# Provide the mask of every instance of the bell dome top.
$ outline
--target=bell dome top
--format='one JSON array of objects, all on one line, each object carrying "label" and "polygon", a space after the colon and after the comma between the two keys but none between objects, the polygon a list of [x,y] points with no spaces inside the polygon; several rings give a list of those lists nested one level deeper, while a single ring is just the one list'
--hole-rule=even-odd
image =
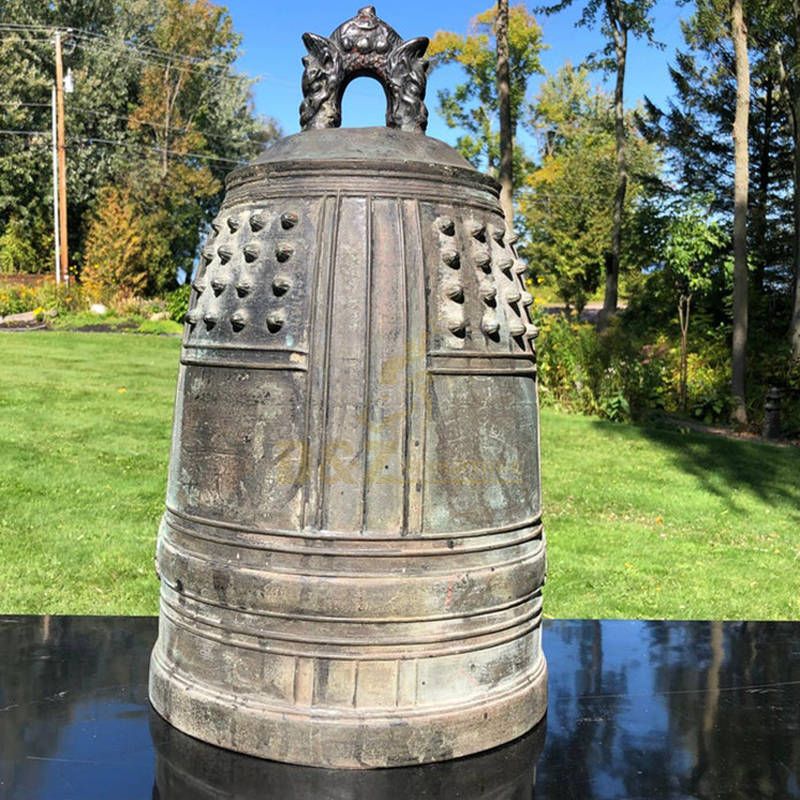
[{"label": "bell dome top", "polygon": [[[428,113],[424,103],[429,63],[424,57],[429,41],[425,36],[404,41],[394,29],[378,17],[373,6],[365,6],[354,17],[336,28],[329,37],[306,32],[302,39],[309,53],[303,58],[304,70],[302,81],[303,99],[300,108],[301,132],[281,139],[266,149],[250,165],[236,169],[228,176],[228,189],[270,176],[315,172],[321,176],[334,174],[414,176],[448,180],[486,189],[497,195],[500,187],[494,179],[477,171],[458,151],[442,141],[425,135]],[[386,127],[341,128],[341,103],[344,91],[352,80],[361,76],[371,76],[381,84],[387,99]]]}]

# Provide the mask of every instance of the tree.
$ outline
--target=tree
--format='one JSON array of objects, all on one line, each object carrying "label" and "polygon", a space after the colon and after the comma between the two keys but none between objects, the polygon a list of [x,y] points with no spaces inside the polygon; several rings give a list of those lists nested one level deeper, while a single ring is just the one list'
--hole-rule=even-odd
[{"label": "tree", "polygon": [[[682,24],[689,47],[677,53],[670,72],[675,94],[663,111],[645,97],[645,110],[637,119],[637,127],[646,138],[662,147],[667,158],[674,186],[672,193],[687,197],[697,194],[709,194],[712,213],[733,217],[733,140],[731,136],[736,106],[735,63],[732,45],[721,24],[716,29],[713,40],[709,40],[707,31],[699,30],[694,18]],[[750,183],[754,188],[749,201],[751,223],[748,227],[748,248],[756,299],[764,292],[773,293],[791,267],[791,193],[792,171],[790,121],[782,105],[778,83],[768,57],[756,51],[753,63],[750,117]]]},{"label": "tree", "polygon": [[795,0],[778,0],[765,6],[762,25],[758,28],[756,34],[771,51],[784,97],[784,102],[789,114],[793,146],[793,210],[794,226],[790,318],[788,333],[792,359],[800,364],[800,3]]},{"label": "tree", "polygon": [[[602,277],[611,229],[615,180],[615,144],[613,98],[604,92],[590,88],[587,68],[574,68],[568,64],[544,81],[532,107],[532,124],[540,143],[540,164],[528,175],[525,191],[520,193],[520,209],[527,235],[521,248],[528,259],[534,273],[552,278],[564,302],[580,311],[588,298],[598,287]],[[629,145],[630,187],[626,195],[626,238],[621,257],[625,271],[634,271],[652,263],[655,257],[649,246],[653,239],[636,233],[647,221],[647,207],[643,202],[658,185],[659,158],[657,149],[633,131]]]},{"label": "tree", "polygon": [[747,37],[743,14],[742,0],[730,0],[730,28],[735,52],[736,72],[736,110],[733,127],[734,149],[734,218],[733,239],[734,261],[732,364],[732,390],[733,400],[732,419],[741,426],[747,423],[745,384],[748,318],[747,210],[749,183],[748,124],[750,100],[750,76]]},{"label": "tree", "polygon": [[677,296],[677,308],[680,330],[680,403],[684,412],[687,407],[688,337],[693,296],[711,288],[713,271],[719,267],[725,253],[726,237],[719,224],[709,219],[708,199],[694,197],[679,205],[667,222],[663,248],[663,267],[667,280],[675,289]]},{"label": "tree", "polygon": [[115,187],[107,187],[99,193],[97,210],[89,227],[85,248],[85,262],[82,274],[82,283],[90,299],[108,304],[116,295],[130,296],[141,295],[146,291],[149,277],[153,271],[152,263],[154,259],[162,262],[169,258],[169,251],[165,241],[151,224],[151,220],[141,216],[139,207],[128,190]]},{"label": "tree", "polygon": [[509,24],[509,13],[508,0],[498,0],[497,14],[495,31],[497,56],[497,90],[499,110],[499,135],[500,157],[499,179],[501,186],[500,199],[508,225],[513,226],[514,215],[512,198],[513,192],[513,137],[511,113],[508,28]]},{"label": "tree", "polygon": [[[605,259],[605,290],[601,321],[604,325],[617,308],[625,201],[628,182],[628,170],[626,146],[627,135],[624,102],[624,89],[629,35],[646,38],[650,43],[654,43],[654,32],[650,16],[655,0],[588,0],[584,7],[578,25],[592,26],[600,22],[601,30],[608,39],[602,58],[590,57],[591,63],[615,74],[614,103],[615,143],[615,187],[609,250]],[[572,6],[575,0],[563,0],[557,4],[543,7],[544,13],[551,14]]]},{"label": "tree", "polygon": [[[457,139],[457,147],[467,159],[477,167],[495,176],[499,174],[501,148],[495,120],[499,112],[497,54],[497,46],[491,41],[495,31],[497,8],[491,8],[474,17],[466,35],[440,30],[433,37],[428,51],[433,66],[457,62],[464,70],[468,79],[451,90],[439,91],[439,111],[449,127],[462,129],[467,132]],[[515,132],[524,114],[528,79],[542,71],[539,55],[542,49],[541,28],[523,4],[510,7],[508,28],[509,94],[510,117],[513,151],[513,187],[519,188],[530,165],[522,149],[514,143]]]},{"label": "tree", "polygon": [[279,132],[273,122],[255,117],[250,96],[251,81],[233,72],[239,41],[226,10],[206,0],[128,0],[123,4],[104,0],[80,0],[70,3],[51,3],[46,0],[3,0],[3,18],[27,27],[0,37],[0,105],[11,113],[4,128],[43,132],[23,135],[0,135],[0,234],[14,217],[23,225],[41,263],[52,261],[41,231],[51,229],[51,186],[42,176],[49,175],[50,88],[53,80],[53,52],[50,29],[55,26],[65,29],[65,66],[73,72],[75,89],[66,102],[68,209],[71,251],[80,267],[90,231],[100,210],[98,198],[107,186],[123,189],[127,202],[137,203],[138,213],[158,222],[161,231],[169,240],[170,262],[158,259],[147,262],[152,270],[146,291],[157,291],[174,282],[177,269],[191,267],[203,221],[213,214],[221,201],[224,175],[239,162],[250,159]]},{"label": "tree", "polygon": [[[152,30],[153,43],[166,55],[155,64],[147,64],[142,71],[138,101],[127,118],[130,134],[146,157],[139,160],[136,168],[127,170],[123,182],[127,199],[137,206],[139,216],[158,229],[167,246],[167,258],[160,252],[149,259],[151,274],[146,285],[150,292],[161,291],[175,284],[177,267],[189,271],[196,251],[203,220],[222,188],[221,174],[212,169],[213,160],[203,157],[207,152],[206,127],[202,124],[211,110],[208,105],[217,99],[220,76],[227,91],[237,94],[241,89],[226,77],[229,60],[234,57],[239,38],[233,32],[227,11],[204,0],[164,0],[163,10]],[[236,163],[233,157],[217,163],[225,165],[225,171]],[[101,228],[95,236],[103,237]]]}]

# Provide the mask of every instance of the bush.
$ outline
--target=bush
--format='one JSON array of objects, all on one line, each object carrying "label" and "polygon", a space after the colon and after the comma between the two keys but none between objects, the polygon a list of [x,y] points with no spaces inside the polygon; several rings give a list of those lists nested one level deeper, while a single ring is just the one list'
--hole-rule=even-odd
[{"label": "bush", "polygon": [[599,363],[598,338],[591,325],[574,322],[562,315],[544,314],[538,317],[540,333],[537,349],[542,402],[556,405],[567,410],[589,413],[597,413],[597,404],[595,387],[597,368]]},{"label": "bush", "polygon": [[160,298],[146,298],[126,290],[120,290],[111,297],[108,302],[109,309],[118,316],[142,319],[148,319],[152,314],[166,311],[165,301]]},{"label": "bush", "polygon": [[667,405],[669,362],[672,356],[670,349],[662,342],[642,347],[635,344],[621,331],[620,322],[616,319],[605,333],[599,334],[591,324],[576,322],[562,315],[543,314],[537,318],[541,332],[537,348],[542,402],[556,405],[567,410],[599,415],[617,421],[638,417],[650,409],[663,408]]},{"label": "bush", "polygon": [[4,316],[36,310],[40,308],[44,311],[56,310],[60,315],[86,307],[86,303],[81,287],[73,285],[68,288],[63,285],[58,286],[50,280],[37,285],[15,284],[0,285],[0,316]]},{"label": "bush", "polygon": [[138,207],[130,192],[113,187],[105,187],[100,191],[94,214],[91,218],[86,239],[84,263],[82,278],[85,290],[92,300],[108,304],[120,293],[124,296],[136,296],[149,292],[150,272],[159,264],[170,261],[168,245],[142,216]]},{"label": "bush", "polygon": [[40,260],[31,242],[30,230],[18,219],[12,218],[8,223],[0,236],[0,273],[8,274],[19,273],[35,273],[46,267]]},{"label": "bush", "polygon": [[188,310],[191,292],[191,287],[188,282],[167,295],[165,299],[166,303],[166,309],[169,314],[171,320],[178,323],[183,323],[186,314]]},{"label": "bush", "polygon": [[21,313],[32,310],[38,306],[37,293],[37,288],[21,285],[9,285],[7,286],[0,286],[0,316]]},{"label": "bush", "polygon": [[[605,332],[599,334],[592,325],[574,321],[562,315],[543,315],[539,317],[540,336],[537,348],[542,401],[572,411],[597,415],[616,421],[641,418],[654,411],[679,412],[679,365],[678,348],[663,334],[657,335],[654,341],[643,343],[628,330],[623,317],[614,318]],[[690,353],[688,379],[688,412],[708,424],[724,420],[729,410],[729,368],[723,336],[714,335],[698,343],[699,352]]]}]

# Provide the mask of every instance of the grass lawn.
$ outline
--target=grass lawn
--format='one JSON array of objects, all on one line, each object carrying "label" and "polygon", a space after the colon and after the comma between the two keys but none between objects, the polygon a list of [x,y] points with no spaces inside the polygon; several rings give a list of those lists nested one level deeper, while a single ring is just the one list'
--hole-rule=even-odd
[{"label": "grass lawn", "polygon": [[[542,415],[542,457],[550,569],[545,612],[554,617],[739,618],[758,619],[800,618],[800,450],[668,430],[614,424],[545,410]],[[0,334],[0,612],[153,614],[157,609],[157,584],[152,565],[157,524],[162,509],[179,341],[171,337],[53,332]]]}]

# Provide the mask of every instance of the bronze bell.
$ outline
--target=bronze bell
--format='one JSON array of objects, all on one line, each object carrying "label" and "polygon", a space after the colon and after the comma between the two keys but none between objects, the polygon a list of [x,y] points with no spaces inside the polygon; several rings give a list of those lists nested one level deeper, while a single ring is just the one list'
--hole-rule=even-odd
[{"label": "bronze bell", "polygon": [[[518,260],[498,202],[499,187],[443,142],[425,136],[426,38],[404,41],[367,6],[327,38],[306,33],[300,133],[286,137],[228,177],[226,198],[203,252],[184,332],[165,513],[158,537],[157,564],[161,582],[160,630],[151,663],[150,696],[156,710],[177,728],[210,744],[280,761],[327,767],[382,767],[444,760],[495,747],[530,730],[546,710],[546,666],[540,639],[545,551],[540,509],[536,367],[522,263]],[[339,129],[342,91],[359,74],[379,79],[387,96],[387,128]]]}]

